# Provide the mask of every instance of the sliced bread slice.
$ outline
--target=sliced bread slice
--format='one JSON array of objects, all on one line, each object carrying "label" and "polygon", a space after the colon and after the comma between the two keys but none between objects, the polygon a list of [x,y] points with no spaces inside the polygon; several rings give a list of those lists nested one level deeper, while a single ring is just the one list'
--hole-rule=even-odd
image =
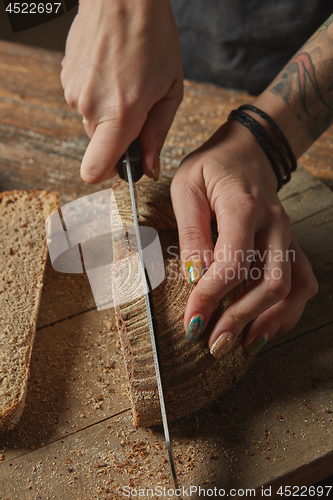
[{"label": "sliced bread slice", "polygon": [[12,429],[18,422],[23,411],[26,395],[31,355],[36,329],[36,323],[42,288],[47,252],[47,247],[45,229],[45,218],[58,208],[59,204],[57,195],[52,192],[32,190],[28,191],[16,191],[0,193],[0,435]]}]

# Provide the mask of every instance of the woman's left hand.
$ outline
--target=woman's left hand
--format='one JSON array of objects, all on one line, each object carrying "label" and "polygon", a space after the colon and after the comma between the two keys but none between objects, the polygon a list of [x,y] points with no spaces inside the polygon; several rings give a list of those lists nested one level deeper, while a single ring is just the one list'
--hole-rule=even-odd
[{"label": "woman's left hand", "polygon": [[[277,196],[277,181],[272,169],[262,149],[249,131],[238,122],[228,122],[221,127],[208,142],[184,159],[174,178],[171,188],[172,201],[178,225],[183,270],[191,283],[197,283],[188,300],[184,320],[187,338],[194,341],[201,335],[218,303],[226,294],[250,275],[252,279],[246,288],[219,318],[209,338],[209,345],[212,355],[219,358],[229,350],[248,322],[254,321],[246,336],[245,347],[249,353],[257,353],[260,347],[277,335],[284,334],[295,326],[307,302],[317,291],[318,286],[309,262],[299,247],[290,225],[290,221]],[[214,248],[211,232],[211,217],[216,217],[218,229],[218,238]],[[249,269],[255,252],[257,256],[252,270]]]}]

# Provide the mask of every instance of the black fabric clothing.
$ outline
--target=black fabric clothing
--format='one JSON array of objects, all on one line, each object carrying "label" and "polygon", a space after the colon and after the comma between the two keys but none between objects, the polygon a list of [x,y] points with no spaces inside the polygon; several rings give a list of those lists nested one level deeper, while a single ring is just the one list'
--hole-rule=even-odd
[{"label": "black fabric clothing", "polygon": [[171,4],[179,31],[185,78],[214,83],[225,87],[241,89],[257,94],[264,90],[293,55],[327,18],[333,11],[333,0],[171,0]]}]

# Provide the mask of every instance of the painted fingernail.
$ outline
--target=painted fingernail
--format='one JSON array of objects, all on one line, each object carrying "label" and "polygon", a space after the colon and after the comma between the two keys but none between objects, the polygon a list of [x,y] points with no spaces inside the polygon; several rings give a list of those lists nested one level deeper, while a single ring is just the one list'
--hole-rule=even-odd
[{"label": "painted fingernail", "polygon": [[266,335],[259,336],[254,339],[254,340],[247,349],[247,353],[250,355],[256,355],[267,342],[269,340],[269,336],[268,334],[264,334]]},{"label": "painted fingernail", "polygon": [[212,346],[210,350],[210,352],[215,358],[219,359],[230,350],[232,344],[233,338],[233,334],[231,333],[226,332],[222,334],[221,334]]},{"label": "painted fingernail", "polygon": [[193,262],[189,259],[186,263],[186,277],[188,282],[193,284],[197,283],[204,274],[205,273],[205,269],[203,265],[202,264],[200,259],[194,259]]},{"label": "painted fingernail", "polygon": [[191,320],[187,329],[186,336],[187,340],[197,341],[199,338],[203,330],[205,321],[203,316],[199,314],[200,315],[193,316]]},{"label": "painted fingernail", "polygon": [[154,164],[153,173],[153,177],[155,182],[158,181],[160,173],[161,164],[160,163],[160,157],[155,157]]}]

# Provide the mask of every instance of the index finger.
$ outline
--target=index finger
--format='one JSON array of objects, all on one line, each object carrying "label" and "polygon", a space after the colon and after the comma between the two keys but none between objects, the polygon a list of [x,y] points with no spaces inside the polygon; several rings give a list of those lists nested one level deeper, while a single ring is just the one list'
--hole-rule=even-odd
[{"label": "index finger", "polygon": [[[253,258],[254,240],[254,232],[253,221],[244,219],[244,214],[241,214],[239,208],[239,214],[235,214],[226,213],[219,220],[219,234],[214,251],[214,260],[206,273],[200,280],[190,296],[187,305],[184,318],[184,325],[187,332],[187,338],[190,338],[189,332],[191,331],[192,325],[195,318],[200,317],[203,325],[201,331],[202,332],[209,322],[210,318],[221,299],[236,286],[246,278]],[[246,232],[243,227],[247,228]]]}]

